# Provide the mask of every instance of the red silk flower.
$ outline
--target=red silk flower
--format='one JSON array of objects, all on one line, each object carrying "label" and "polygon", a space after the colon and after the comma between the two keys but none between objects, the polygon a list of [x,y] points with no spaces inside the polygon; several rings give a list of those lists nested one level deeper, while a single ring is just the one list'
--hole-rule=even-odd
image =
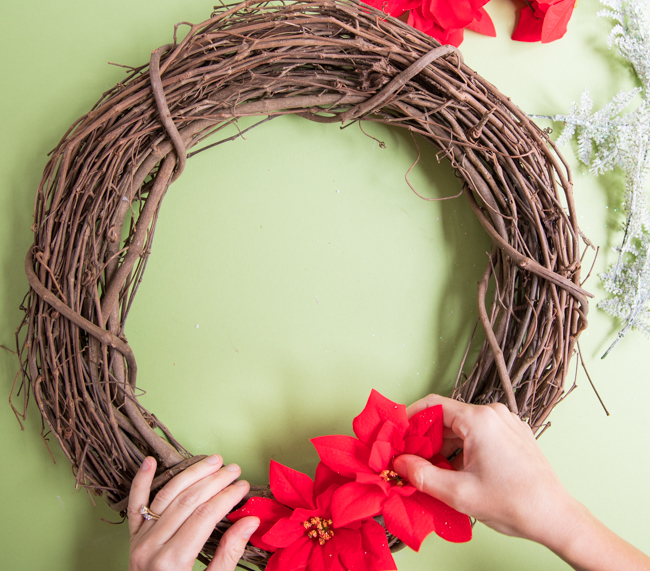
[{"label": "red silk flower", "polygon": [[325,436],[312,439],[323,464],[348,481],[333,493],[331,507],[335,530],[381,513],[388,531],[417,551],[425,537],[432,531],[448,541],[463,542],[471,540],[471,527],[469,518],[442,502],[421,492],[394,472],[392,468],[393,459],[402,454],[414,454],[429,460],[439,467],[453,469],[441,454],[443,425],[441,406],[430,407],[408,419],[405,406],[394,403],[373,389],[365,409],[353,420],[353,429],[358,439],[347,436]]},{"label": "red silk flower", "polygon": [[[440,42],[458,47],[464,39],[464,30],[468,29],[492,37],[496,36],[496,30],[490,17],[483,7],[489,0],[363,0],[368,4],[393,17],[399,17],[408,12],[408,24],[419,30],[424,32],[435,38]],[[572,15],[577,0],[526,0],[525,5],[522,9],[519,21],[511,38],[518,41],[547,43],[563,37],[567,30],[567,25]]]},{"label": "red silk flower", "polygon": [[262,523],[250,539],[252,545],[272,553],[265,571],[390,571],[397,569],[388,547],[386,534],[382,526],[372,519],[352,522],[347,525],[333,525],[330,503],[333,493],[344,480],[322,464],[317,467],[315,481],[305,475],[271,460],[270,473],[270,487],[276,499],[253,497],[241,508],[227,516],[233,522],[247,516],[257,516]]},{"label": "red silk flower", "polygon": [[363,0],[368,4],[393,17],[400,17],[409,10],[408,24],[432,36],[443,44],[449,44],[458,47],[463,40],[465,27],[482,34],[494,37],[496,33],[490,17],[483,7],[489,0]]},{"label": "red silk flower", "polygon": [[565,35],[568,23],[572,15],[575,5],[575,0],[533,0],[522,9],[518,24],[512,35],[513,40],[528,42],[538,42],[547,43],[559,39]]}]

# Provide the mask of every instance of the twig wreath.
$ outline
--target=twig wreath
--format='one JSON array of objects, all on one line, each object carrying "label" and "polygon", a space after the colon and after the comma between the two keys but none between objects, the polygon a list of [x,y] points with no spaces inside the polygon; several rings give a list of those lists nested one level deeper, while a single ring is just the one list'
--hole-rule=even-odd
[{"label": "twig wreath", "polygon": [[[577,338],[586,325],[589,295],[580,284],[580,244],[569,168],[545,133],[497,89],[464,64],[459,51],[353,0],[303,0],[282,4],[251,1],[217,8],[206,22],[176,25],[173,42],[153,51],[149,64],[130,70],[128,78],[104,94],[92,110],[73,124],[52,153],[35,198],[34,243],[24,260],[30,288],[25,300],[21,343],[23,410],[13,409],[23,419],[31,389],[44,420],[72,464],[77,483],[104,497],[115,510],[124,511],[132,477],[147,454],[157,457],[161,471],[154,481],[154,490],[203,456],[192,456],[154,415],[137,403],[137,360],[124,335],[126,321],[150,253],[158,211],[169,185],[181,176],[191,149],[242,117],[293,114],[321,123],[371,121],[402,127],[430,142],[450,163],[476,216],[494,243],[478,289],[479,319],[487,337],[469,374],[462,376],[462,361],[453,397],[471,403],[503,402],[539,432],[564,392],[564,383]],[[221,523],[204,549],[203,559],[211,557],[228,522]],[[270,554],[249,545],[245,559],[264,566]],[[176,30],[183,25],[191,27],[182,41],[177,41]],[[253,487],[252,494],[270,496],[268,487]],[[488,308],[486,301],[491,281],[494,296]]]}]

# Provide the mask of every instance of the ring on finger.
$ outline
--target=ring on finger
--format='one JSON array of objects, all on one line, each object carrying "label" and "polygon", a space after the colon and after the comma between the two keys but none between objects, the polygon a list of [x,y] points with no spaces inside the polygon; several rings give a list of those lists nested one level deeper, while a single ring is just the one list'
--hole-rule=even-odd
[{"label": "ring on finger", "polygon": [[151,511],[146,505],[142,505],[139,511],[139,512],[144,518],[144,519],[148,521],[153,520],[158,520],[161,516]]}]

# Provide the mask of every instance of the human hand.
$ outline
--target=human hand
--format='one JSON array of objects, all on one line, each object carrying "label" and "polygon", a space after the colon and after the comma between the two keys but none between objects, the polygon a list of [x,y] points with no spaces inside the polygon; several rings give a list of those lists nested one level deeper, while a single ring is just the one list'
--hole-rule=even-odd
[{"label": "human hand", "polygon": [[[249,492],[249,484],[243,480],[230,485],[240,474],[239,466],[232,464],[222,468],[222,458],[215,454],[195,464],[170,480],[156,495],[150,506],[151,512],[161,515],[159,519],[146,521],[140,513],[140,507],[148,505],[151,485],[155,474],[156,462],[151,456],[144,460],[132,483],[127,512],[131,539],[128,571],[191,571],[196,557],[218,523]],[[233,571],[244,551],[247,541],[259,525],[259,518],[246,516],[231,526],[223,536],[213,559],[208,567],[208,571]]]},{"label": "human hand", "polygon": [[529,426],[501,404],[471,405],[436,395],[430,395],[408,407],[407,413],[411,416],[431,406],[442,404],[445,428],[442,454],[449,457],[457,448],[463,450],[452,462],[457,472],[436,467],[422,458],[410,455],[399,456],[394,462],[394,470],[420,490],[443,501],[461,512],[472,516],[501,533],[525,538],[542,543],[557,551],[561,549],[559,543],[578,525],[584,511],[583,506],[574,500],[562,484],[542,452]]}]

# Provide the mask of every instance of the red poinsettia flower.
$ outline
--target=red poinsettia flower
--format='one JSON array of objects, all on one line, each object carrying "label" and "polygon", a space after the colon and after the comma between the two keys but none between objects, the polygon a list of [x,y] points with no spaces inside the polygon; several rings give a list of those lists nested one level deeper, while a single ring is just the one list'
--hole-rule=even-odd
[{"label": "red poinsettia flower", "polygon": [[432,531],[448,541],[463,542],[471,540],[471,527],[469,518],[442,502],[421,492],[392,470],[393,458],[402,454],[414,454],[429,460],[439,467],[453,469],[440,452],[442,445],[443,424],[441,406],[431,407],[415,415],[409,421],[405,406],[394,403],[373,389],[365,409],[353,420],[353,429],[358,439],[345,435],[319,437],[312,440],[324,465],[350,481],[333,492],[331,507],[335,529],[382,513],[387,530],[417,551],[425,537]]},{"label": "red poinsettia flower", "polygon": [[411,9],[421,4],[422,0],[364,0],[365,3],[383,12],[388,15],[398,18]]},{"label": "red poinsettia flower", "polygon": [[252,545],[273,553],[266,567],[266,571],[391,571],[397,569],[389,549],[385,531],[381,525],[372,519],[351,522],[347,525],[334,527],[330,504],[335,491],[344,480],[322,464],[317,467],[315,482],[306,475],[272,461],[270,468],[270,487],[276,499],[253,497],[241,508],[228,515],[229,520],[235,521],[247,516],[257,516],[260,520],[260,525],[249,541]]},{"label": "red poinsettia flower", "polygon": [[442,43],[457,46],[463,41],[464,27],[482,34],[492,36],[496,35],[493,23],[483,7],[489,0],[364,0],[364,2],[382,11],[386,14],[395,17],[399,17],[409,11],[408,24],[432,36]]},{"label": "red poinsettia flower", "polygon": [[518,24],[513,33],[512,39],[525,42],[538,42],[547,43],[559,39],[565,35],[568,23],[573,13],[575,5],[575,0],[534,0],[526,2],[526,6],[522,8]]}]

